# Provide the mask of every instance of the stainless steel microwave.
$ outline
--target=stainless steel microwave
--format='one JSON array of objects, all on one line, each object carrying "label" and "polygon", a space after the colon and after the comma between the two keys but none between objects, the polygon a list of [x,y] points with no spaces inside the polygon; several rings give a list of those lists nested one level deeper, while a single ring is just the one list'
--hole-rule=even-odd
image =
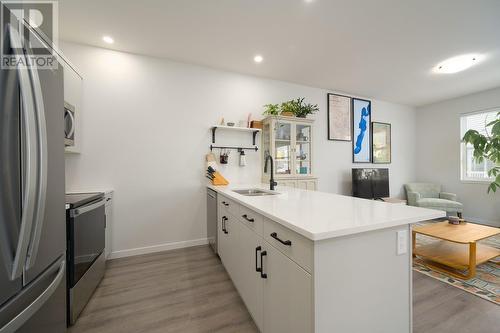
[{"label": "stainless steel microwave", "polygon": [[74,146],[75,137],[76,119],[76,110],[74,106],[66,102],[64,104],[64,133],[65,137],[64,138],[65,146],[70,147]]}]

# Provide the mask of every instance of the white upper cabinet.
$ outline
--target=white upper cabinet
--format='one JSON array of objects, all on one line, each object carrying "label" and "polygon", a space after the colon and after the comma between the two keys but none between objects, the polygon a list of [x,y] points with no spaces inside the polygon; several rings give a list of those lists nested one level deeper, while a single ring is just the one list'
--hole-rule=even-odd
[{"label": "white upper cabinet", "polygon": [[[61,111],[61,117],[64,117],[65,121],[65,138],[68,133],[75,133],[71,136],[73,142],[68,146],[70,143],[65,140],[65,152],[70,153],[81,153],[81,131],[83,80],[83,76],[63,53],[55,43],[38,27],[32,27],[33,30],[41,40],[54,50],[54,54],[62,67],[63,67],[64,79],[64,93],[65,109]],[[66,117],[66,106],[73,111],[70,116]]]},{"label": "white upper cabinet", "polygon": [[[314,170],[313,165],[313,153],[312,149],[313,139],[313,120],[304,118],[277,116],[273,116],[263,119],[263,125],[262,140],[263,164],[267,155],[272,155],[274,162],[274,177],[278,185],[287,186],[300,187],[306,189],[316,189],[316,179],[313,175]],[[269,181],[271,171],[269,167],[263,175],[263,182]],[[301,185],[300,182],[304,180],[312,181],[314,186]]]},{"label": "white upper cabinet", "polygon": [[[62,57],[61,62],[64,68],[64,96],[65,104],[71,105],[74,109],[74,119],[65,119],[65,122],[73,120],[74,140],[73,146],[66,146],[65,151],[69,153],[80,153],[81,151],[82,107],[83,78],[74,68],[74,67]],[[71,128],[71,124],[67,127]]]}]

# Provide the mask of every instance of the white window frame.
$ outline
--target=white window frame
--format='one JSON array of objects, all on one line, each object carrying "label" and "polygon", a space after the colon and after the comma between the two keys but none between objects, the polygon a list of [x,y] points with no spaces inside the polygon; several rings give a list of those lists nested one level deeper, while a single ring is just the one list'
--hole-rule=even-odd
[{"label": "white window frame", "polygon": [[466,176],[467,162],[466,158],[467,158],[466,150],[467,150],[466,143],[463,142],[462,139],[466,131],[465,128],[465,118],[472,115],[477,114],[495,112],[497,113],[500,112],[500,107],[496,107],[494,108],[486,109],[477,111],[460,114],[460,162],[460,179],[462,183],[466,183],[487,184],[491,183],[494,179],[493,177],[490,177],[482,179],[474,178]]}]

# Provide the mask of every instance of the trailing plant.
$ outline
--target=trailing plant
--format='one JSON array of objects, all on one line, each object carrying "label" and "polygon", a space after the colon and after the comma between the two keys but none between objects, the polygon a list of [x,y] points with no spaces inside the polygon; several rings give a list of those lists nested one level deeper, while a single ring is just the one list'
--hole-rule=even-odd
[{"label": "trailing plant", "polygon": [[491,131],[490,135],[483,135],[475,130],[470,130],[466,132],[462,140],[466,143],[470,144],[474,147],[474,151],[473,155],[474,159],[477,163],[481,163],[486,159],[487,159],[493,162],[495,166],[488,171],[488,176],[494,179],[493,180],[488,187],[488,194],[492,191],[495,192],[500,186],[500,111],[495,119],[486,125],[487,128],[491,127]]},{"label": "trailing plant", "polygon": [[265,110],[263,113],[263,115],[271,116],[275,116],[281,114],[280,107],[278,104],[266,104],[265,106],[264,104]]}]

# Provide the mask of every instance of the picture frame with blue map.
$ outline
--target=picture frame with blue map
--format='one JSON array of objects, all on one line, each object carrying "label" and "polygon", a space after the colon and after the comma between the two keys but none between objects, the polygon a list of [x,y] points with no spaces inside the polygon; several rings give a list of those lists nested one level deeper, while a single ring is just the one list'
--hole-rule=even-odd
[{"label": "picture frame with blue map", "polygon": [[353,117],[352,115],[353,124],[352,128],[353,130],[352,141],[353,163],[371,163],[372,155],[371,114],[372,116],[371,101],[357,98],[352,98],[352,107]]}]

